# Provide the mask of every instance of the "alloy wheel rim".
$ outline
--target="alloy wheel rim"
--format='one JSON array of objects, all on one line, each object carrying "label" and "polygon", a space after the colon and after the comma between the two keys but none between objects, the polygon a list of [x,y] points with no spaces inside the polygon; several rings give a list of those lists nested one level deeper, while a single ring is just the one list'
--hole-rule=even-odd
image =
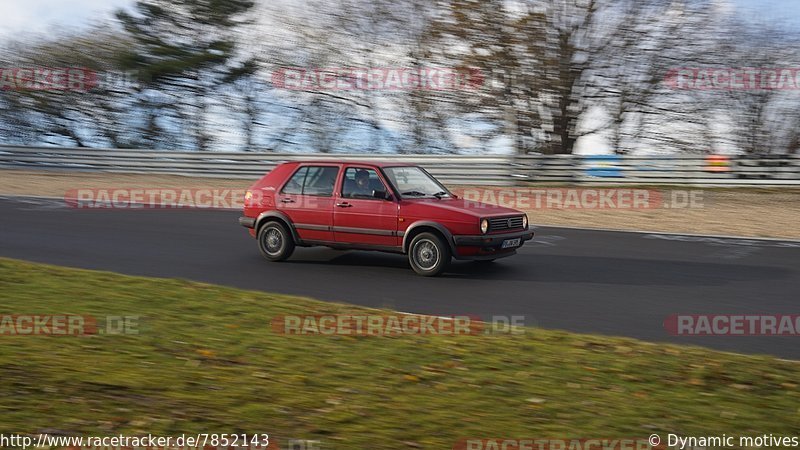
[{"label": "alloy wheel rim", "polygon": [[271,255],[277,254],[282,248],[283,238],[281,232],[275,228],[271,228],[266,231],[264,238],[264,245],[267,253]]},{"label": "alloy wheel rim", "polygon": [[437,265],[440,257],[438,248],[436,246],[433,242],[427,239],[423,239],[416,244],[414,250],[414,258],[417,265],[424,270],[430,270]]}]

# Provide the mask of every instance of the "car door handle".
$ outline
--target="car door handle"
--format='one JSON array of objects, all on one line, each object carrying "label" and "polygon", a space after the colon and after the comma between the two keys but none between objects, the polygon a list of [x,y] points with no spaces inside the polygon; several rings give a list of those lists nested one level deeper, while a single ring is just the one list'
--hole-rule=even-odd
[{"label": "car door handle", "polygon": [[290,198],[285,198],[280,200],[283,203],[293,203],[296,201]]},{"label": "car door handle", "polygon": [[341,203],[337,203],[335,206],[343,208],[348,208],[354,206],[347,202],[343,202]]}]

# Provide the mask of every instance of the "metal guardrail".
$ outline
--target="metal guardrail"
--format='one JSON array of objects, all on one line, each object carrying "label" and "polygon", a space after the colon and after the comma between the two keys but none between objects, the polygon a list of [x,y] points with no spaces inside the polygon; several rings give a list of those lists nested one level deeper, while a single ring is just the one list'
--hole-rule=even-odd
[{"label": "metal guardrail", "polygon": [[379,160],[421,165],[447,184],[482,185],[512,185],[545,183],[632,184],[679,184],[733,186],[746,185],[775,186],[800,185],[800,156],[754,158],[721,156],[717,155],[696,157],[652,157],[608,155],[592,156],[558,155],[553,156],[533,155],[524,156],[504,155],[471,156],[463,155],[307,154],[223,152],[180,152],[147,150],[0,146],[0,168],[33,169],[48,169],[182,175],[250,179],[255,179],[286,160],[349,160],[356,161]]}]

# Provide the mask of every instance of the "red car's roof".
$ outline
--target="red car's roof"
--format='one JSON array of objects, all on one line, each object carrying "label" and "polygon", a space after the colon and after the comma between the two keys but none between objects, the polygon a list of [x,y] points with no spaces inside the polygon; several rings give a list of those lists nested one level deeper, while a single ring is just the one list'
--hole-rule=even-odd
[{"label": "red car's roof", "polygon": [[291,161],[288,161],[284,164],[337,164],[360,165],[374,167],[386,167],[409,166],[414,166],[417,164],[412,164],[400,162],[374,161],[341,160],[295,160]]}]

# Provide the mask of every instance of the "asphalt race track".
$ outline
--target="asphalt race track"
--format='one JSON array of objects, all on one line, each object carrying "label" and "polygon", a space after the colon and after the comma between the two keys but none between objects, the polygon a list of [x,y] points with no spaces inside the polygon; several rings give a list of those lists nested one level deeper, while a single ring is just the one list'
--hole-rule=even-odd
[{"label": "asphalt race track", "polygon": [[673,336],[666,331],[662,322],[672,314],[800,314],[800,242],[718,239],[539,227],[535,241],[529,243],[515,256],[486,266],[468,262],[455,262],[445,277],[425,278],[414,275],[403,256],[366,252],[345,252],[319,248],[297,250],[287,263],[269,263],[260,257],[253,239],[237,224],[237,211],[191,210],[71,210],[59,199],[1,198],[0,203],[0,256],[69,266],[149,276],[182,278],[250,289],[308,296],[321,299],[435,315],[524,316],[525,325],[582,332],[626,336],[650,341],[700,345],[734,352],[771,354],[800,360],[800,337],[701,337]]}]

